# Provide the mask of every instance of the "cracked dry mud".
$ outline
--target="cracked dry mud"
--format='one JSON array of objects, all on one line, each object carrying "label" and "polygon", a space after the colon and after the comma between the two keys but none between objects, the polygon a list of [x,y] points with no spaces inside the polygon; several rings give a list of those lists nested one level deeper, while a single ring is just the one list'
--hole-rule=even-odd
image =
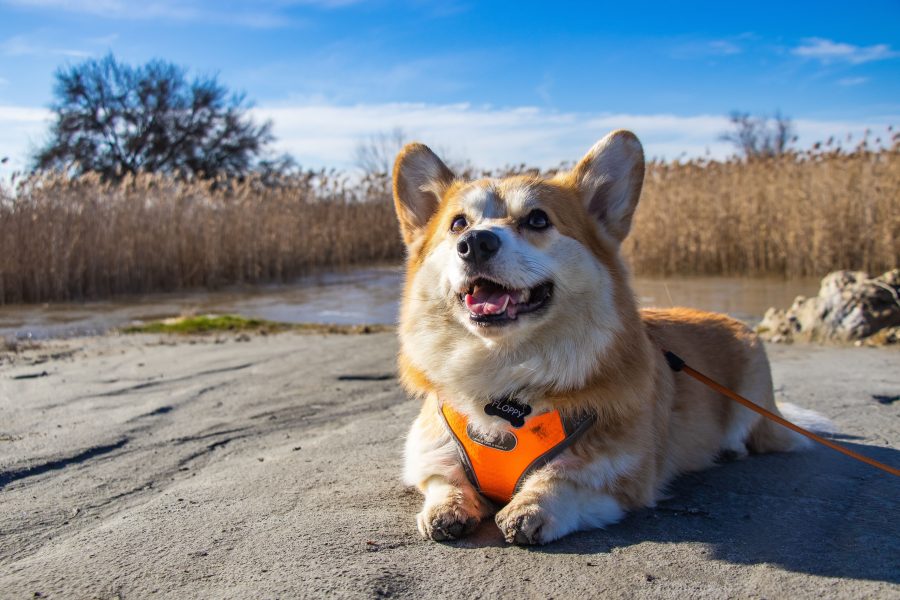
[{"label": "cracked dry mud", "polygon": [[[754,457],[679,479],[658,509],[641,511],[604,531],[577,533],[549,546],[527,549],[507,546],[491,518],[463,541],[438,543],[421,540],[415,526],[421,498],[398,483],[403,437],[419,406],[406,398],[391,375],[397,346],[391,333],[357,336],[284,334],[216,344],[212,338],[171,339],[148,336],[79,339],[27,351],[0,364],[0,598],[107,598],[478,597],[845,598],[900,597],[900,483],[822,447],[803,454]],[[828,414],[837,422],[844,443],[891,465],[899,465],[900,427],[900,403],[881,403],[872,398],[900,394],[900,353],[895,349],[770,346],[778,398]]]}]

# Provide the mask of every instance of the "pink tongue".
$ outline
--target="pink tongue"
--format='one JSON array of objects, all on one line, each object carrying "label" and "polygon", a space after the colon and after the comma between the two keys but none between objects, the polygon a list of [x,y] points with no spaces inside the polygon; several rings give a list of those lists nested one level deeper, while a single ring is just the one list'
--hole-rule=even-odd
[{"label": "pink tongue", "polygon": [[478,315],[487,315],[498,314],[504,311],[507,307],[507,303],[512,304],[511,298],[508,292],[501,291],[490,293],[476,287],[473,294],[466,294],[465,301],[467,307],[471,313]]}]

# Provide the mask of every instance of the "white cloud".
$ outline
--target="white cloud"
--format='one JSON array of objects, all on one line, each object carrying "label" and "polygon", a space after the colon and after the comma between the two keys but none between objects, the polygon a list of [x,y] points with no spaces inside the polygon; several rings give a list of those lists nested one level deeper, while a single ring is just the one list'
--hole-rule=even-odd
[{"label": "white cloud", "polygon": [[[172,1],[128,2],[116,0],[4,0],[9,5],[39,10],[44,9],[86,14],[107,19],[138,20],[160,20],[194,22],[201,21],[212,22],[235,21],[239,16],[231,13],[226,20],[223,13],[208,13],[204,10],[181,3]],[[274,25],[268,15],[260,14],[251,14],[244,17],[251,25],[268,26]]]},{"label": "white cloud", "polygon": [[893,51],[888,44],[878,44],[870,46],[858,46],[846,43],[839,43],[825,38],[808,38],[803,40],[803,44],[794,48],[791,53],[805,58],[814,59],[827,64],[834,62],[847,62],[853,64],[858,64],[897,57],[900,53]]},{"label": "white cloud", "polygon": [[0,160],[7,157],[8,161],[0,165],[0,179],[5,179],[14,172],[23,170],[27,167],[30,153],[40,142],[47,130],[51,114],[48,110],[37,108],[0,105]]},{"label": "white cloud", "polygon": [[117,33],[114,33],[103,36],[90,38],[86,40],[90,44],[102,46],[108,46],[114,43],[119,40],[120,35]]},{"label": "white cloud", "polygon": [[726,39],[720,39],[706,40],[700,39],[681,41],[670,48],[670,54],[673,58],[690,60],[701,59],[714,59],[718,57],[732,56],[743,53],[745,44],[753,39],[752,34],[743,34]]},{"label": "white cloud", "polygon": [[82,11],[92,10],[90,11],[102,10],[119,5],[118,0],[4,0],[4,4],[27,7],[44,8],[57,8],[65,10]]},{"label": "white cloud", "polygon": [[725,40],[715,40],[708,43],[711,51],[718,54],[729,55],[741,53],[742,51],[741,47],[731,41]]},{"label": "white cloud", "polygon": [[174,0],[155,0],[140,2],[121,0],[0,0],[5,5],[35,10],[51,10],[85,14],[108,19],[135,20],[155,20],[227,24],[256,28],[271,28],[299,22],[284,15],[283,8],[293,5],[298,5],[330,9],[336,9],[355,4],[362,0],[269,0],[259,1],[233,0],[226,2],[185,2]]},{"label": "white cloud", "polygon": [[[362,139],[400,126],[413,138],[430,145],[451,160],[468,160],[477,166],[490,168],[519,163],[547,167],[577,160],[599,138],[615,128],[632,129],[642,140],[648,158],[674,159],[709,155],[722,159],[732,153],[732,147],[717,137],[729,128],[728,117],[719,115],[619,114],[559,112],[533,107],[500,108],[467,104],[425,104],[399,103],[341,106],[321,102],[253,108],[255,117],[273,120],[278,150],[292,153],[303,167],[352,168],[355,147]],[[0,105],[0,157],[9,157],[10,161],[0,167],[0,177],[26,166],[29,154],[46,133],[52,113],[43,109]],[[831,136],[842,139],[850,132],[857,140],[867,128],[879,135],[889,124],[900,124],[900,114],[864,120],[835,120],[795,119],[794,124],[802,149]]]},{"label": "white cloud", "polygon": [[855,86],[863,84],[869,81],[869,77],[850,77],[846,78],[839,79],[837,83],[842,86]]},{"label": "white cloud", "polygon": [[20,35],[16,35],[0,43],[0,53],[9,56],[22,56],[51,55],[64,56],[74,58],[87,58],[91,53],[75,49],[58,48],[30,41],[26,36]]},{"label": "white cloud", "polygon": [[278,3],[284,5],[291,5],[312,6],[330,9],[337,9],[361,3],[364,0],[286,0]]},{"label": "white cloud", "polygon": [[[264,106],[254,110],[258,117],[272,120],[280,149],[292,153],[302,165],[309,167],[330,166],[351,168],[356,144],[370,135],[401,127],[413,138],[448,152],[451,159],[467,159],[477,166],[495,167],[522,162],[550,168],[566,161],[576,160],[598,139],[613,129],[626,128],[633,130],[642,140],[647,156],[671,160],[684,156],[724,158],[732,153],[732,145],[718,140],[719,135],[730,128],[728,117],[717,115],[680,116],[664,114],[612,114],[564,113],[532,107],[501,108],[463,104],[442,105],[401,103],[340,106],[320,102],[287,106]],[[867,128],[878,130],[900,122],[900,114],[863,121],[835,121],[800,119],[794,121],[800,147],[807,147],[832,135],[860,134]]]}]

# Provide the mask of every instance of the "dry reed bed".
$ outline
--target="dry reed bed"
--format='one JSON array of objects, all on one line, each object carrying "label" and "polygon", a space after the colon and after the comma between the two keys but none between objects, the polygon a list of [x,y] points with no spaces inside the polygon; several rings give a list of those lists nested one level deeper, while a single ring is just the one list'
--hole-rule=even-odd
[{"label": "dry reed bed", "polygon": [[322,177],[296,177],[277,187],[266,187],[253,180],[218,187],[210,182],[181,182],[161,176],[142,175],[114,184],[103,184],[95,175],[73,179],[58,174],[35,177],[19,184],[15,192],[0,201],[0,302],[9,303],[108,297],[119,294],[215,287],[231,284],[290,280],[318,268],[399,259],[402,251],[390,199],[373,188],[363,190],[370,201],[356,201],[351,191]]},{"label": "dry reed bed", "polygon": [[[254,179],[241,182],[181,182],[161,176],[143,175],[114,184],[102,183],[95,175],[72,179],[60,174],[38,175],[20,182],[0,195],[0,303],[35,302],[107,297],[112,295],[274,281],[287,281],[316,269],[400,260],[402,249],[385,179],[373,178],[349,188],[347,180],[324,173],[309,173],[266,186]],[[641,205],[626,250],[638,274],[708,274],[787,276],[820,276],[833,269],[849,268],[880,272],[900,264],[900,145],[890,150],[793,154],[767,160],[649,164]]]},{"label": "dry reed bed", "polygon": [[758,161],[697,162],[685,164],[654,164],[648,169],[640,206],[636,214],[633,235],[625,244],[635,272],[643,274],[680,274],[820,277],[834,269],[857,269],[879,274],[900,264],[900,145],[890,150],[793,154]]}]

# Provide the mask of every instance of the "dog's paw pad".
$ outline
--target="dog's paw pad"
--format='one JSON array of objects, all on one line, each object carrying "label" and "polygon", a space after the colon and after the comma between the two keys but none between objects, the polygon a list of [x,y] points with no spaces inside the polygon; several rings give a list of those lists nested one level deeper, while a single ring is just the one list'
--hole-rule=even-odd
[{"label": "dog's paw pad", "polygon": [[423,537],[437,541],[443,541],[459,539],[466,536],[476,528],[479,522],[479,518],[470,515],[458,506],[445,506],[427,507],[417,515],[418,528]]},{"label": "dog's paw pad", "polygon": [[531,545],[542,544],[548,541],[545,528],[547,524],[547,518],[544,511],[538,505],[532,504],[518,507],[508,507],[499,513],[496,518],[496,522],[507,542],[519,545]]}]

